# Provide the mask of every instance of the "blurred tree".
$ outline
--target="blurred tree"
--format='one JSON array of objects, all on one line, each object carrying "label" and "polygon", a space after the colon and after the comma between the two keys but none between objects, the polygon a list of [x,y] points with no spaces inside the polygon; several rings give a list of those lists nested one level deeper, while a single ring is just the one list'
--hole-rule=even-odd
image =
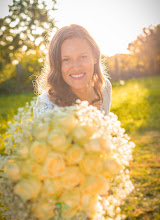
[{"label": "blurred tree", "polygon": [[156,26],[150,26],[147,28],[143,28],[143,30],[142,34],[139,35],[135,41],[131,42],[128,46],[128,50],[136,57],[137,61],[137,68],[140,69],[138,68],[144,69],[145,72],[151,74],[151,73],[154,74],[160,73],[160,24]]},{"label": "blurred tree", "polygon": [[142,74],[139,67],[138,71],[137,69],[137,65],[136,60],[134,55],[130,54],[115,54],[114,56],[108,57],[103,56],[103,64],[107,70],[107,71],[110,76],[112,80],[128,79],[130,78],[137,77],[141,72],[141,76]]},{"label": "blurred tree", "polygon": [[47,34],[57,27],[55,25],[55,20],[50,15],[54,13],[55,9],[56,0],[50,0],[50,5],[48,6],[45,0],[13,0],[13,5],[9,6],[9,15],[2,19],[0,19],[0,70],[2,71],[5,65],[12,62],[15,59],[19,61],[22,59],[22,55],[25,52],[32,53],[32,51],[36,51],[45,43]]},{"label": "blurred tree", "polygon": [[[33,52],[35,53],[28,54],[26,53],[22,55],[21,61],[17,66],[10,64],[5,65],[3,72],[5,74],[0,74],[0,94],[9,94],[26,92],[31,91],[29,92],[33,91],[33,82],[38,74],[40,74],[41,71],[43,67],[43,52],[41,52],[41,54],[39,50],[35,51]],[[18,71],[20,71],[20,73],[18,76]],[[18,67],[20,70],[17,71]],[[22,71],[22,75],[21,73]]]}]

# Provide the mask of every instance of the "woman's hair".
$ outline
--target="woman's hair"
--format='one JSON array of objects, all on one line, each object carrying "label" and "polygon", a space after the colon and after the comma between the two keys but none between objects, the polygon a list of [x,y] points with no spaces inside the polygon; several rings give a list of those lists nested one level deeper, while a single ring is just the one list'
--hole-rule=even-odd
[{"label": "woman's hair", "polygon": [[[48,71],[45,77],[43,73],[39,79],[37,79],[37,83],[38,85],[41,80],[42,83],[44,81],[42,79],[46,77],[47,83],[48,92],[50,100],[52,101],[59,106],[69,106],[75,103],[76,99],[78,99],[78,98],[72,91],[70,87],[63,79],[61,71],[61,48],[62,44],[66,39],[77,38],[85,39],[91,47],[93,54],[96,59],[96,63],[94,64],[93,83],[93,87],[94,91],[97,96],[97,99],[93,100],[91,104],[92,104],[100,100],[103,100],[102,89],[103,86],[105,82],[105,80],[101,71],[100,66],[100,50],[98,46],[94,40],[88,32],[81,26],[75,24],[71,24],[73,25],[63,27],[56,32],[53,38],[50,43],[49,48],[48,58],[49,63],[49,67]],[[39,85],[38,86],[40,89]]]}]

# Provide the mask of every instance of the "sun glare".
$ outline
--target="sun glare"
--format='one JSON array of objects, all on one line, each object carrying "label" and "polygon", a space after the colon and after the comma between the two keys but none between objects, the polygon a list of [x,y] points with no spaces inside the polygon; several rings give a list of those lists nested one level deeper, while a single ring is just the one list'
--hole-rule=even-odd
[{"label": "sun glare", "polygon": [[[119,0],[98,0],[100,1],[92,0],[57,0],[55,7],[58,10],[54,11],[50,10],[54,5],[52,0],[45,0],[48,9],[51,16],[55,21],[58,28],[68,25],[73,24],[77,24],[81,25],[88,30],[88,31],[93,37],[101,49],[101,53],[105,55],[110,56],[114,55],[118,53],[128,53],[127,47],[130,42],[136,40],[137,36],[141,34],[144,27],[148,27],[151,25],[155,26],[160,23],[160,16],[159,11],[160,5],[160,1],[156,0]],[[16,26],[16,21],[11,23],[10,25]],[[12,0],[5,0],[10,4],[12,4]],[[41,32],[41,28],[34,30],[36,31]],[[55,28],[51,35],[52,37],[55,33]],[[23,26],[21,26],[22,31],[23,33]],[[41,4],[43,0],[39,0]],[[46,28],[48,24],[44,24]],[[43,6],[40,4],[40,8]],[[32,0],[29,1],[32,3]]]},{"label": "sun glare", "polygon": [[[156,0],[149,1],[143,0],[140,1],[136,0],[123,0],[119,1],[115,0],[99,0],[98,2],[94,0],[83,0],[79,1],[71,0],[66,1],[64,0],[58,0],[57,3],[57,11],[55,12],[53,17],[55,17],[59,28],[63,26],[73,24],[73,23],[81,25],[88,30],[91,35],[93,36],[100,48],[102,53],[105,55],[111,56],[117,53],[128,53],[127,47],[129,43],[136,39],[137,35],[141,34],[143,27],[147,27],[151,24],[158,24],[159,20],[158,9],[156,12]],[[144,11],[144,7],[147,9]]]}]

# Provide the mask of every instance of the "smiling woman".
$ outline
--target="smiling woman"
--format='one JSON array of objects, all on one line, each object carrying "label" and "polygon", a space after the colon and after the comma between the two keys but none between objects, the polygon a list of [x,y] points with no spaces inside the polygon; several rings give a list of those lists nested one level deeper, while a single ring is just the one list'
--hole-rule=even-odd
[{"label": "smiling woman", "polygon": [[[64,41],[61,48],[61,52],[62,62],[61,66],[62,76],[65,82],[69,85],[71,89],[77,96],[81,98],[81,100],[85,99],[89,94],[88,94],[92,87],[92,81],[94,70],[94,65],[96,62],[96,60],[90,47],[85,39],[77,38],[72,38]],[[90,97],[87,98],[90,99]]]},{"label": "smiling woman", "polygon": [[99,48],[96,43],[87,30],[80,26],[73,23],[72,25],[64,27],[58,30],[51,41],[49,48],[49,70],[42,74],[37,80],[37,90],[40,92],[42,89],[42,85],[45,86],[45,91],[38,97],[36,105],[34,109],[35,115],[39,114],[44,110],[53,108],[55,105],[60,106],[70,106],[74,104],[78,98],[83,101],[85,100],[89,102],[89,104],[96,106],[100,110],[104,110],[107,115],[109,112],[111,100],[111,93],[112,89],[111,84],[109,80],[104,78],[100,68],[100,52]]}]

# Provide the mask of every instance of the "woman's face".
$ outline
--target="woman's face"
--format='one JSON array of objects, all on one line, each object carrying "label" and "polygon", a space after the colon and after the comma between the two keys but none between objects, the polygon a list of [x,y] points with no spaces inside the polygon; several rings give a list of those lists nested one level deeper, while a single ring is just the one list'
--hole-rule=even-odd
[{"label": "woman's face", "polygon": [[94,65],[96,62],[96,60],[94,56],[91,48],[87,41],[85,39],[77,38],[66,39],[62,44],[61,49],[61,68],[62,76],[65,82],[71,87],[72,91],[79,90],[87,88],[88,85],[91,85],[92,81],[92,78],[94,70]]}]

